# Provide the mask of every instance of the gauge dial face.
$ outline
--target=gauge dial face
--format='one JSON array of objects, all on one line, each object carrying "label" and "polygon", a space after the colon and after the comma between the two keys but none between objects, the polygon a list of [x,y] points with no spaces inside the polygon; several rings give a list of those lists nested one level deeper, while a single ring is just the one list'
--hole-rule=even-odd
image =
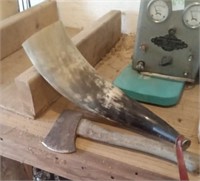
[{"label": "gauge dial face", "polygon": [[169,15],[169,8],[166,2],[162,0],[152,0],[148,5],[148,11],[149,15],[154,22],[156,23],[160,23],[166,20]]},{"label": "gauge dial face", "polygon": [[199,28],[200,26],[200,3],[194,3],[192,4],[187,7],[186,8],[183,15],[183,20],[185,24],[187,27],[195,29],[195,28]]}]

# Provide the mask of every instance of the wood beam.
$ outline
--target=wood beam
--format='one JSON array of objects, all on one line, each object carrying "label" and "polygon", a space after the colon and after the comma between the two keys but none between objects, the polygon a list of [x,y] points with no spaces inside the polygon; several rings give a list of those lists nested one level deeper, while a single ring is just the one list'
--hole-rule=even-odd
[{"label": "wood beam", "polygon": [[15,52],[17,50],[21,48],[21,44],[30,36],[34,33],[38,31],[48,25],[58,20],[58,16],[56,2],[54,1],[45,1],[45,2],[38,5],[25,11],[24,11],[13,16],[11,16],[0,22],[1,46],[0,60]]}]

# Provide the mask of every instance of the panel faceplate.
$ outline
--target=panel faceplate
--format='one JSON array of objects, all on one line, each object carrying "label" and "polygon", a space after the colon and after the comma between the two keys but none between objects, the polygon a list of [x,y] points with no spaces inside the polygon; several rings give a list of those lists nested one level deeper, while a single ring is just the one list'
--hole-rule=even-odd
[{"label": "panel faceplate", "polygon": [[[200,19],[200,10],[199,6],[200,0],[182,0],[178,1],[170,0],[141,0],[140,11],[139,13],[135,47],[134,51],[133,60],[132,64],[133,68],[145,74],[153,75],[192,82],[194,81],[199,68],[200,52],[199,42],[200,38],[200,29],[198,25],[198,19]],[[155,19],[156,18],[163,20],[158,23]],[[175,2],[180,2],[183,4],[175,4]],[[187,25],[191,23],[191,27]],[[162,6],[165,5],[165,8]],[[190,20],[188,23],[188,19]]]}]

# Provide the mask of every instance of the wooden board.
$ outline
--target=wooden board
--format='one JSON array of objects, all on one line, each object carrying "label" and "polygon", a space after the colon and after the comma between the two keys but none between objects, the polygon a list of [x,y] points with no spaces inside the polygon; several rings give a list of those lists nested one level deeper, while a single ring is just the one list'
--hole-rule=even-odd
[{"label": "wooden board", "polygon": [[18,1],[16,0],[1,0],[0,3],[0,11],[1,9],[0,14],[0,21],[1,21],[6,18],[15,14],[19,12]]},{"label": "wooden board", "polygon": [[198,134],[199,144],[200,142],[200,119],[199,121]]},{"label": "wooden board", "polygon": [[44,27],[58,20],[58,16],[56,2],[54,1],[46,1],[42,3],[27,10],[10,17],[0,22],[1,44],[1,49],[0,60],[15,52],[17,50],[21,48],[21,45],[29,36],[38,31]]},{"label": "wooden board", "polygon": [[[115,179],[122,180],[166,180],[179,179],[177,166],[175,164],[136,152],[119,148],[113,147],[88,140],[80,138],[78,138],[76,144],[78,149],[76,153],[70,154],[59,154],[51,152],[42,146],[41,142],[52,126],[54,122],[58,117],[61,112],[65,109],[77,109],[77,107],[62,97],[60,97],[48,110],[35,120],[28,119],[4,110],[0,109],[0,145],[2,149],[0,149],[0,154],[7,157],[17,160],[23,163],[30,164],[37,167],[73,180],[111,180]],[[165,108],[149,105],[144,105],[164,119],[181,133],[193,141],[189,151],[199,154],[199,148],[197,134],[199,115],[199,98],[199,83],[191,89],[185,89],[183,95],[179,104],[173,107]],[[119,42],[103,59],[96,67],[97,71],[104,77],[112,81],[116,75],[132,60],[130,59],[132,52],[134,37],[128,36],[122,36]],[[199,180],[200,177],[195,175],[189,174],[190,180]],[[106,127],[115,130],[119,128],[103,125]],[[121,128],[120,132],[125,132]],[[105,122],[102,118],[100,121]]]},{"label": "wooden board", "polygon": [[[103,56],[110,51],[113,46],[119,39],[121,35],[121,15],[120,11],[111,11],[101,18],[95,22],[92,26],[85,29],[72,38],[73,43],[75,44],[82,54],[88,61],[92,66],[96,65]],[[30,67],[30,68],[18,76],[15,80],[18,89],[19,97],[19,103],[21,108],[19,112],[17,107],[15,111],[19,113],[29,117],[34,118],[41,112],[48,108],[49,105],[56,100],[60,96],[37,72],[34,67]],[[6,106],[7,110],[10,107]]]},{"label": "wooden board", "polygon": [[109,52],[120,38],[121,34],[121,12],[116,10],[113,10],[106,14],[98,20],[84,30],[79,33],[78,35],[73,37],[72,40],[82,54],[89,63],[93,66],[95,66],[100,60],[102,58]]},{"label": "wooden board", "polygon": [[[60,96],[59,93],[52,88],[38,73],[34,67],[30,67],[30,68],[26,70],[15,79],[15,83],[17,87],[17,92],[19,97],[18,102],[21,106],[22,109],[19,113],[28,117],[33,118],[41,112],[48,108],[48,107],[51,103],[56,101]],[[15,110],[12,111],[16,111],[16,108]]]}]

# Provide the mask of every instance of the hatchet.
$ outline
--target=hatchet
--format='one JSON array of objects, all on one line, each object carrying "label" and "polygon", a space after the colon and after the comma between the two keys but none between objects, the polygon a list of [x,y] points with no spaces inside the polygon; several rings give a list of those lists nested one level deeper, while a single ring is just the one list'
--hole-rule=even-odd
[{"label": "hatchet", "polygon": [[[138,136],[132,134],[122,133],[118,131],[112,131],[104,128],[98,124],[93,121],[83,118],[82,113],[75,111],[69,110],[65,110],[59,117],[54,124],[52,128],[45,138],[43,142],[42,142],[44,146],[53,151],[61,153],[70,153],[75,152],[76,148],[75,145],[76,135],[93,140],[104,143],[129,149],[138,151],[158,157],[172,162],[177,163],[176,156],[174,148],[171,144],[166,144],[150,139],[144,137]],[[198,173],[199,169],[199,164],[200,160],[199,156],[191,152],[185,151],[184,153],[184,157],[187,170],[194,173]]]}]

